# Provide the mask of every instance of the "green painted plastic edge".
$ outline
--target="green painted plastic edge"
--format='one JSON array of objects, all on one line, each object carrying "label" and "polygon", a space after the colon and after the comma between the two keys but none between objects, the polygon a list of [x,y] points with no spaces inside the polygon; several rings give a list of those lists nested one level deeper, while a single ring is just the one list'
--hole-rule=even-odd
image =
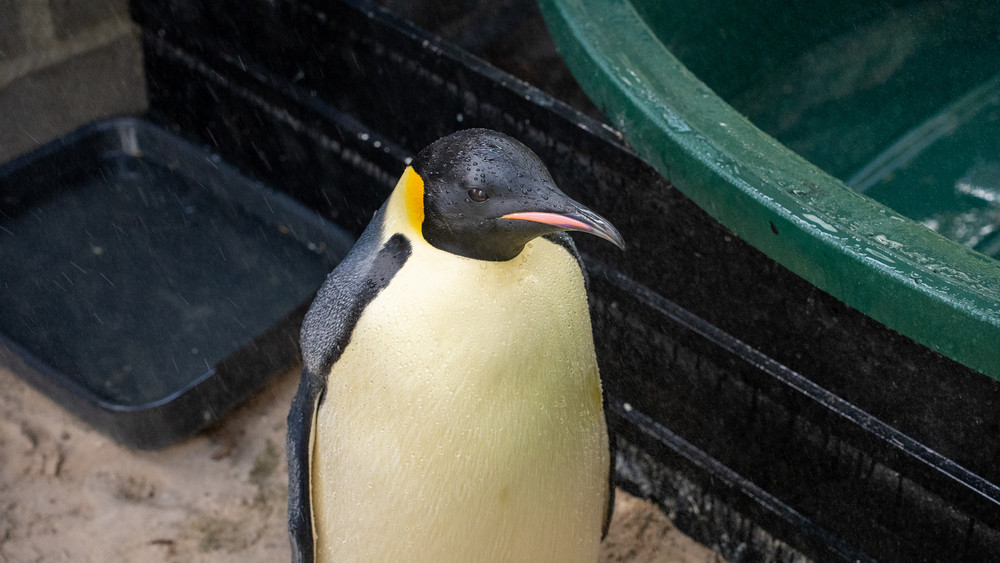
[{"label": "green painted plastic edge", "polygon": [[885,325],[973,369],[1000,381],[1000,263],[943,237],[846,186],[760,131],[694,76],[661,43],[626,0],[539,0],[541,10],[560,53],[588,95],[622,133],[637,153],[703,209],[750,244],[811,283]]}]

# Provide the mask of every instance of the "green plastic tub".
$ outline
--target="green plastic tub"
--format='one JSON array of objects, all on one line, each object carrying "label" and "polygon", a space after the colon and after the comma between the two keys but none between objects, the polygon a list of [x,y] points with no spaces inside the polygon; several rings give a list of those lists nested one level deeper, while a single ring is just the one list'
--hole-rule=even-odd
[{"label": "green plastic tub", "polygon": [[1000,380],[1000,12],[994,1],[966,2],[844,1],[835,3],[627,0],[540,0],[542,11],[560,52],[585,90],[638,153],[717,220],[788,269],[878,321],[947,356]]}]

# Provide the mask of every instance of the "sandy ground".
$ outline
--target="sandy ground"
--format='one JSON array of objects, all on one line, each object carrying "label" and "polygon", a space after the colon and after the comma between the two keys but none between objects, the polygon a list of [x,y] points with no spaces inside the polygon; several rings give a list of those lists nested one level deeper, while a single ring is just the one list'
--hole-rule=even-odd
[{"label": "sandy ground", "polygon": [[[298,377],[294,371],[275,379],[263,392],[201,434],[165,450],[151,452],[128,450],[86,426],[4,369],[0,367],[0,562],[102,562],[121,561],[246,562],[287,561],[289,557],[285,524],[287,474],[284,458],[285,417]],[[683,535],[651,504],[619,492],[611,531],[605,541],[602,561],[702,563],[722,561],[717,555]]]}]

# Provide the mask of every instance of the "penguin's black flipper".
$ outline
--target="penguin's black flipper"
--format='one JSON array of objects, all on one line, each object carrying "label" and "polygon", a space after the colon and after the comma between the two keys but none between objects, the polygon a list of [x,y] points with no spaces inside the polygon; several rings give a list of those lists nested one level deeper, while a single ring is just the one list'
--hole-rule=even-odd
[{"label": "penguin's black flipper", "polygon": [[[610,464],[608,476],[608,492],[605,519],[602,525],[602,541],[607,535],[613,514],[615,495],[614,479],[615,475],[616,449],[616,438],[608,427],[610,458]],[[584,278],[584,285],[589,297],[589,277],[581,256],[569,234],[564,231],[545,235],[542,237],[561,246],[575,258]],[[608,412],[607,394],[602,392],[602,398],[604,413]]]},{"label": "penguin's black flipper", "polygon": [[[608,429],[609,440],[610,458],[608,478],[608,493],[605,519],[602,525],[602,533],[601,537],[602,541],[606,538],[609,530],[613,514],[615,501],[615,487],[614,482],[615,474],[616,452],[616,436]],[[604,400],[605,412],[607,412],[607,399],[605,394]]]},{"label": "penguin's black flipper", "polygon": [[311,563],[314,559],[314,543],[312,531],[312,516],[310,478],[311,474],[310,445],[317,401],[320,389],[315,383],[315,377],[304,368],[301,377],[300,384],[289,413],[286,446],[289,474],[289,489],[288,522],[292,554],[292,563]]},{"label": "penguin's black flipper", "polygon": [[289,495],[288,520],[293,563],[312,563],[314,556],[314,547],[311,492],[311,444],[317,412],[325,395],[328,374],[349,343],[352,332],[365,308],[391,280],[411,254],[412,246],[407,238],[397,233],[381,245],[383,208],[376,215],[350,252],[328,277],[318,292],[304,320],[300,338],[303,360],[302,377],[288,417],[286,449],[289,471]]}]

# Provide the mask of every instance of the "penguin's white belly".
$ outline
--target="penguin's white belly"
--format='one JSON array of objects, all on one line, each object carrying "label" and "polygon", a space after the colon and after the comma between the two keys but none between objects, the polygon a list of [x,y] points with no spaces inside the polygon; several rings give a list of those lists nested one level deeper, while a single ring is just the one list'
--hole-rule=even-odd
[{"label": "penguin's white belly", "polygon": [[317,413],[312,460],[312,498],[317,558],[321,561],[433,561],[596,562],[607,494],[608,442],[583,277],[574,258],[566,250],[546,240],[537,238],[514,260],[496,263],[463,259],[415,241],[412,255],[390,284],[364,311],[344,352],[329,375],[325,398]]}]

